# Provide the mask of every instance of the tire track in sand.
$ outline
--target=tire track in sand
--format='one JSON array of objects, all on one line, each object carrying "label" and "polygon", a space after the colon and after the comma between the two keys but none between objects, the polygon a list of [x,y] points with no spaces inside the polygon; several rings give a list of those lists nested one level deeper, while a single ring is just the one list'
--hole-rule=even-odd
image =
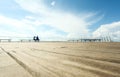
[{"label": "tire track in sand", "polygon": [[[5,50],[4,48],[0,47],[3,52],[4,52],[9,56],[15,61],[22,67],[31,75],[33,76],[31,77],[38,77],[36,72],[33,71],[21,61],[19,60],[10,53]],[[39,76],[40,76],[40,75],[39,74]]]}]

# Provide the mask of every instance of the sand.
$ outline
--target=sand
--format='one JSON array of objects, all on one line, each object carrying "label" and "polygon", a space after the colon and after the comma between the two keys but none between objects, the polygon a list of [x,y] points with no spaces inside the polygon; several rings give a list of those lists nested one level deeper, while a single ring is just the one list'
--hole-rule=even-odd
[{"label": "sand", "polygon": [[36,43],[30,42],[32,43],[0,43],[0,77],[120,77],[120,43],[71,43],[65,42],[67,43],[61,42],[44,42]]}]

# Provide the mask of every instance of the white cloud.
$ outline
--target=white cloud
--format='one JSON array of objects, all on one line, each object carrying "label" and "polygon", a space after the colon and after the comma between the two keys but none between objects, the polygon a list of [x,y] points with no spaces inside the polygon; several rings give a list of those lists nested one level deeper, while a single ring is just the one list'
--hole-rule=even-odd
[{"label": "white cloud", "polygon": [[17,3],[24,9],[31,12],[41,16],[42,15],[49,14],[47,7],[43,4],[43,0],[15,0],[16,2]]},{"label": "white cloud", "polygon": [[55,6],[56,2],[54,1],[52,1],[51,4],[51,6]]},{"label": "white cloud", "polygon": [[112,40],[116,41],[120,41],[120,20],[119,22],[115,22],[108,24],[101,25],[97,30],[93,32],[93,36],[96,37],[102,37],[109,36],[113,39]]},{"label": "white cloud", "polygon": [[1,15],[0,16],[0,21],[1,19],[0,24],[2,27],[0,28],[0,32],[1,34],[0,35],[3,36],[30,36],[29,32],[27,31],[32,31],[30,32],[34,31],[34,27],[33,26],[26,23],[21,20],[19,20],[11,18]]},{"label": "white cloud", "polygon": [[[29,20],[29,16],[24,18],[21,20],[14,19],[1,15],[0,16],[0,21],[1,19],[0,24],[1,25],[0,32],[0,38],[8,38],[6,37],[14,39],[20,39],[15,37],[31,37],[32,40],[32,36],[36,35],[40,35],[40,39],[43,40],[57,40],[61,39],[62,40],[66,40],[63,38],[64,36],[60,34],[56,34],[58,33],[53,29],[54,30],[49,30],[43,31],[42,29],[38,30],[37,31],[38,25],[42,24],[38,21],[31,21],[31,15]],[[57,37],[59,38],[56,38]]]},{"label": "white cloud", "polygon": [[31,16],[25,16],[25,19],[31,20],[35,20],[35,17]]},{"label": "white cloud", "polygon": [[[59,10],[54,10],[50,8],[43,3],[43,0],[33,0],[35,1],[31,0],[15,0],[22,8],[37,15],[37,17],[35,17],[36,19],[37,20],[31,23],[35,23],[34,24],[39,26],[43,24],[51,26],[61,30],[69,34],[65,37],[70,37],[72,38],[76,36],[77,37],[79,37],[84,34],[85,35],[89,34],[89,31],[88,26],[91,25],[101,19],[99,16],[99,18],[94,20],[93,18],[92,22],[90,19],[94,17],[97,14],[95,13],[87,13],[83,15],[76,15],[72,13],[68,12],[64,12]],[[55,5],[55,1],[54,1],[50,3],[52,4],[51,5],[55,6],[53,5]],[[89,22],[88,20],[89,18]]]},{"label": "white cloud", "polygon": [[[19,5],[20,6],[25,10],[30,12],[33,13],[33,16],[29,15],[25,16],[24,18],[20,20],[11,18],[1,15],[0,16],[0,24],[10,28],[12,28],[12,30],[4,29],[1,28],[0,30],[2,33],[0,35],[4,35],[21,36],[27,36],[40,35],[40,37],[45,39],[46,38],[52,39],[52,36],[54,40],[58,38],[55,37],[58,37],[60,39],[74,38],[78,38],[84,35],[86,35],[86,36],[90,34],[89,31],[88,26],[89,26],[101,19],[101,17],[98,17],[100,18],[94,20],[94,18],[96,15],[96,13],[89,13],[82,15],[76,15],[72,13],[68,12],[64,12],[59,10],[55,10],[50,8],[43,3],[43,0],[15,0]],[[62,35],[57,33],[55,29],[42,32],[44,31],[37,30],[43,25],[48,25],[54,28],[67,33],[67,35]],[[54,1],[50,3],[53,6],[57,3]],[[93,20],[90,20],[91,19]]]}]

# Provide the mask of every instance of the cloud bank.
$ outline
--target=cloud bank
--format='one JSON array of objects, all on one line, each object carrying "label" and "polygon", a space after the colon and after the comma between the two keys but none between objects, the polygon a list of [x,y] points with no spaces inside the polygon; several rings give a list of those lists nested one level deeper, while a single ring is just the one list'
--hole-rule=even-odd
[{"label": "cloud bank", "polygon": [[120,21],[116,22],[115,22],[108,24],[101,25],[97,30],[93,32],[93,36],[96,37],[102,37],[109,36],[113,39],[112,40],[116,41],[120,41]]},{"label": "cloud bank", "polygon": [[71,12],[65,11],[64,11],[61,9],[54,9],[55,5],[57,5],[57,2],[55,1],[51,1],[51,3],[49,5],[45,4],[44,0],[14,0],[20,8],[21,9],[30,13],[21,19],[17,19],[8,17],[4,15],[0,15],[0,25],[4,25],[0,28],[1,33],[0,34],[1,36],[4,35],[27,37],[37,35],[43,40],[59,40],[74,39],[78,39],[82,37],[93,37],[97,38],[103,36],[110,35],[113,40],[117,40],[118,41],[120,37],[120,22],[115,22],[110,24],[106,24],[102,25],[96,30],[92,33],[91,32],[89,28],[91,26],[95,23],[96,23],[101,20],[104,16],[105,15],[98,15],[97,13],[89,12],[82,14],[84,13],[76,14]]},{"label": "cloud bank", "polygon": [[[48,6],[44,4],[43,0],[34,0],[36,1],[30,0],[15,0],[19,5],[20,7],[21,5],[21,8],[34,14],[35,16],[33,17],[29,16],[29,18],[35,18],[35,20],[34,21],[28,20],[26,21],[28,21],[32,24],[33,24],[34,27],[38,26],[40,26],[36,28],[40,28],[41,24],[42,26],[44,25],[48,25],[62,31],[66,33],[67,34],[62,36],[61,34],[60,36],[64,37],[65,38],[78,38],[82,35],[89,35],[89,31],[88,26],[92,25],[94,21],[95,22],[97,21],[95,20],[90,20],[91,19],[93,19],[96,15],[96,13],[90,13],[77,15],[72,13],[59,10],[55,10],[50,7],[48,7]],[[42,32],[42,33],[44,33],[48,34],[45,36],[54,36],[58,37],[60,35],[56,32],[53,30],[51,31]],[[55,5],[56,2],[54,1],[49,5]],[[42,38],[42,34],[40,34],[41,32],[37,31],[39,32],[37,32],[37,33],[41,35]],[[89,19],[89,21],[87,20]]]}]

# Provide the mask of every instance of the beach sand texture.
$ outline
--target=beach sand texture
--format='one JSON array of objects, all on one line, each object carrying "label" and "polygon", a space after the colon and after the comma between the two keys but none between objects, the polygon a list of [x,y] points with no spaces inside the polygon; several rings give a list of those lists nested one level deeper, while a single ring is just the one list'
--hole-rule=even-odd
[{"label": "beach sand texture", "polygon": [[0,77],[120,77],[120,43],[78,43],[60,42],[48,42],[32,43],[34,42],[28,43],[14,43],[10,42],[12,43],[0,43]]}]

